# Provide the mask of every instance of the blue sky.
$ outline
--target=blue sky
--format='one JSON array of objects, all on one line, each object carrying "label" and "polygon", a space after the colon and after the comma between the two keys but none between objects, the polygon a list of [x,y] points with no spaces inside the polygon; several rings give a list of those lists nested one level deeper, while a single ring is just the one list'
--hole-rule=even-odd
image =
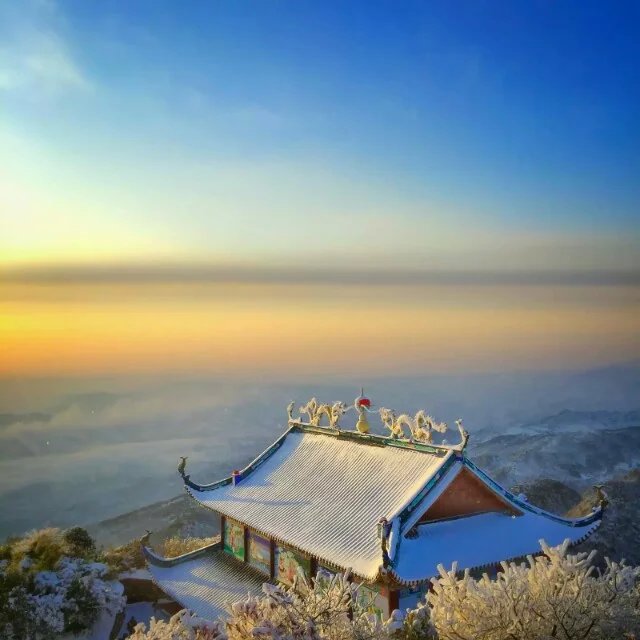
[{"label": "blue sky", "polygon": [[0,4],[0,113],[2,210],[14,219],[5,225],[5,254],[14,263],[134,259],[281,260],[282,252],[323,254],[345,263],[384,259],[387,263],[502,268],[636,268],[640,194],[639,42],[636,36],[640,9],[636,3],[502,2],[100,2],[30,0]]}]

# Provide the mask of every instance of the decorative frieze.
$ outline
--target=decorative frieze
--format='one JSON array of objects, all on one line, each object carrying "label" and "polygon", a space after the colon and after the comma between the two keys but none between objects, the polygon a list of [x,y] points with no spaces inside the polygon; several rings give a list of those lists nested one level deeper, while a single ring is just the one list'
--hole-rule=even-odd
[{"label": "decorative frieze", "polygon": [[[300,425],[304,426],[326,428],[336,431],[342,430],[340,422],[346,413],[354,410],[357,414],[357,422],[355,426],[357,432],[365,436],[369,434],[369,425],[366,414],[378,415],[383,427],[387,430],[389,439],[430,445],[432,443],[434,433],[445,434],[448,429],[447,423],[437,421],[424,410],[419,410],[412,416],[406,413],[398,414],[392,409],[384,407],[374,410],[370,400],[362,394],[350,405],[346,405],[343,401],[338,401],[331,404],[319,402],[315,397],[297,409],[299,414],[295,417],[296,404],[293,400],[287,407],[288,421],[290,425]],[[453,448],[464,449],[467,443],[469,435],[462,425],[462,420],[456,420],[456,425],[460,434],[461,442]],[[448,446],[443,442],[440,446]]]}]

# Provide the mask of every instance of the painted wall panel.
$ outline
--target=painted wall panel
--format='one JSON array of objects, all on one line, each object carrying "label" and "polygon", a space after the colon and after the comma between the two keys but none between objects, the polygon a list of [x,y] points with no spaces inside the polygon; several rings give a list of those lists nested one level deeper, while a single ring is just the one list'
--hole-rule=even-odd
[{"label": "painted wall panel", "polygon": [[249,564],[267,575],[270,575],[271,559],[270,561],[271,545],[269,540],[253,532],[249,532],[248,543],[248,560]]},{"label": "painted wall panel", "polygon": [[227,518],[225,521],[224,546],[224,550],[237,558],[241,560],[245,560],[244,526],[234,521]]},{"label": "painted wall panel", "polygon": [[370,613],[374,614],[382,619],[386,619],[389,615],[388,606],[388,599],[386,594],[383,595],[378,585],[372,584],[360,584],[358,590],[357,599],[358,603]]},{"label": "painted wall panel", "polygon": [[299,568],[309,578],[311,567],[311,563],[310,559],[305,557],[298,553],[281,545],[277,545],[275,551],[275,578],[279,581],[289,585],[293,584],[293,581],[296,576]]}]

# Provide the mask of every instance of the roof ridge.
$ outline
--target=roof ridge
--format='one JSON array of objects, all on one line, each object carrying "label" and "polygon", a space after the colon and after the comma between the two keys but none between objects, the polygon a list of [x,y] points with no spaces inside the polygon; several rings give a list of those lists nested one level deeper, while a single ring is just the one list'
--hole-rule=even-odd
[{"label": "roof ridge", "polygon": [[214,482],[206,484],[200,484],[196,483],[190,479],[190,475],[184,475],[185,468],[180,466],[178,470],[183,479],[185,485],[197,491],[206,491],[213,490],[222,486],[230,484],[234,481],[234,477],[238,480],[245,478],[257,468],[282,446],[286,438],[294,429],[291,426],[283,433],[268,447],[251,461],[247,466],[231,475]]},{"label": "roof ridge", "polygon": [[402,439],[376,434],[364,434],[354,430],[339,429],[330,427],[311,425],[296,421],[290,421],[289,426],[278,438],[245,467],[231,475],[210,483],[202,484],[194,482],[185,471],[186,465],[179,467],[179,472],[183,479],[185,485],[197,491],[206,491],[213,490],[233,482],[235,477],[238,481],[247,477],[274,453],[278,450],[288,435],[293,432],[307,433],[343,439],[370,446],[386,447],[440,456],[459,451],[459,445],[452,446],[418,442],[408,439]]},{"label": "roof ridge", "polygon": [[344,429],[327,426],[313,425],[294,420],[289,422],[291,430],[297,430],[303,432],[340,438],[340,437],[371,446],[387,446],[430,454],[445,454],[452,451],[456,451],[459,445],[449,445],[421,442],[406,438],[397,438],[380,434],[362,433],[354,429]]}]

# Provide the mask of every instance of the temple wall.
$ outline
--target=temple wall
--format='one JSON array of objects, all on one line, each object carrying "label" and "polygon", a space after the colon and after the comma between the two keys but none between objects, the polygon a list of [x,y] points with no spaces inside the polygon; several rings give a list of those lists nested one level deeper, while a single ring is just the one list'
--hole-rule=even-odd
[{"label": "temple wall", "polygon": [[[334,569],[318,564],[317,560],[287,546],[276,542],[258,533],[236,520],[221,516],[222,543],[224,551],[240,561],[246,563],[269,578],[287,585],[291,585],[298,569],[301,569],[308,578],[314,577],[319,569],[329,579],[337,573]],[[359,602],[371,612],[386,619],[392,609],[398,607],[399,593],[397,589],[390,589],[387,585],[376,583],[361,583],[358,595]]]},{"label": "temple wall", "polygon": [[419,523],[465,515],[469,515],[486,512],[507,512],[517,516],[522,514],[516,509],[493,492],[478,478],[465,467],[420,519]]}]

